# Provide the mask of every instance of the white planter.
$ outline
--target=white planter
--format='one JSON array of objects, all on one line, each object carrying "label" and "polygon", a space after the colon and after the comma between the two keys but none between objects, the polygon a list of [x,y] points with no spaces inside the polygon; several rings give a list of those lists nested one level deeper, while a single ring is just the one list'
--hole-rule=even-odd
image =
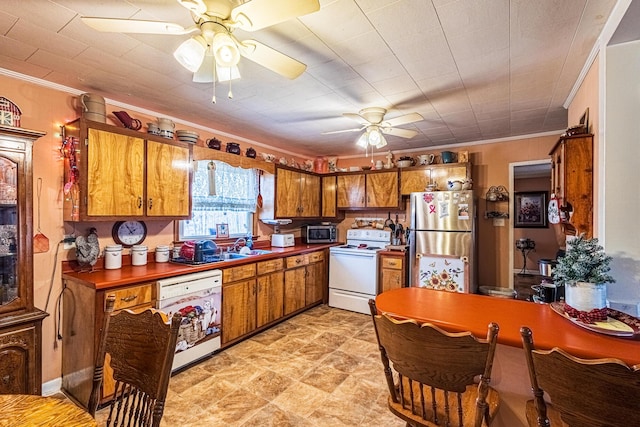
[{"label": "white planter", "polygon": [[576,282],[573,284],[565,284],[565,302],[572,307],[581,311],[589,311],[595,308],[602,308],[606,307],[606,284],[598,284],[583,282]]}]

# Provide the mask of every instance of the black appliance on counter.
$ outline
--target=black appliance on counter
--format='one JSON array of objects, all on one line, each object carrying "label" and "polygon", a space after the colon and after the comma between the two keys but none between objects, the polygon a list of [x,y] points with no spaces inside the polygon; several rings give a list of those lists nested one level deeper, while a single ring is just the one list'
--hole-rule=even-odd
[{"label": "black appliance on counter", "polygon": [[549,303],[559,301],[564,299],[565,292],[564,285],[560,284],[555,284],[553,281],[553,270],[558,263],[556,260],[548,259],[541,259],[538,261],[541,280],[541,284],[532,285],[531,288],[534,292],[533,298],[534,302],[545,303]]}]

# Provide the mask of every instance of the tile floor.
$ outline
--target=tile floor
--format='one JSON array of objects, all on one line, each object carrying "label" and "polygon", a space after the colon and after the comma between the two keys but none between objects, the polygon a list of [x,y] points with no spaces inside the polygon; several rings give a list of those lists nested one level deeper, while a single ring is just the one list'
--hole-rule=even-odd
[{"label": "tile floor", "polygon": [[[186,426],[299,427],[316,426],[329,427],[352,426],[369,426],[404,427],[404,423],[390,413],[386,406],[387,390],[374,331],[370,316],[337,309],[322,304],[219,353],[171,378],[162,426]],[[100,421],[106,419],[105,410],[100,410],[95,417]]]}]

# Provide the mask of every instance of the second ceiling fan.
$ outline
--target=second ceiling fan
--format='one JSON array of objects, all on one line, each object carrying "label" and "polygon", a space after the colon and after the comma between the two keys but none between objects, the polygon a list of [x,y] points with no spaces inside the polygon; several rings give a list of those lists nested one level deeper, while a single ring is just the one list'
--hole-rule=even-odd
[{"label": "second ceiling fan", "polygon": [[377,148],[381,148],[387,145],[386,140],[383,135],[384,134],[406,138],[413,138],[418,132],[413,130],[397,128],[396,126],[412,123],[425,120],[419,113],[411,113],[387,120],[383,120],[387,110],[380,107],[369,107],[361,110],[357,113],[343,113],[343,116],[350,118],[360,123],[362,127],[335,131],[323,132],[323,134],[332,134],[348,132],[357,132],[364,131],[356,144],[366,149],[369,145]]},{"label": "second ceiling fan", "polygon": [[91,17],[81,17],[84,23],[99,31],[110,32],[180,35],[198,33],[182,43],[174,53],[176,60],[186,68],[194,73],[194,82],[208,82],[230,80],[239,77],[237,65],[242,56],[270,70],[290,79],[295,79],[305,71],[306,65],[278,51],[255,40],[240,40],[231,33],[237,28],[247,31],[255,31],[320,10],[319,0],[252,0],[238,5],[238,0],[176,0],[179,4],[190,11],[194,22],[193,26],[186,28],[178,24],[169,22]]}]

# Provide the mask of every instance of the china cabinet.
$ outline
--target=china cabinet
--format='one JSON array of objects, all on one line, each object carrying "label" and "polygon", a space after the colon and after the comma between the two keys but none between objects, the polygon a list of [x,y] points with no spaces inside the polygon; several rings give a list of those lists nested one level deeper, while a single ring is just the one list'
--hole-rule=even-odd
[{"label": "china cabinet", "polygon": [[561,137],[549,153],[552,159],[552,176],[551,193],[557,197],[560,208],[563,213],[562,222],[568,222],[574,226],[578,234],[585,233],[586,237],[592,237],[593,233],[593,134],[580,134],[576,135]]},{"label": "china cabinet", "polygon": [[188,144],[105,124],[79,119],[66,125],[63,151],[65,158],[65,196],[63,208],[64,221],[116,220],[124,218],[171,219],[187,219],[190,215],[190,198],[183,195],[191,193],[190,189],[191,181],[190,162],[192,150]]},{"label": "china cabinet", "polygon": [[41,394],[42,380],[41,375],[41,333],[42,321],[48,314],[34,307],[33,278],[33,250],[32,246],[33,234],[32,193],[32,149],[34,141],[43,136],[43,132],[5,126],[0,126],[0,394]]}]

